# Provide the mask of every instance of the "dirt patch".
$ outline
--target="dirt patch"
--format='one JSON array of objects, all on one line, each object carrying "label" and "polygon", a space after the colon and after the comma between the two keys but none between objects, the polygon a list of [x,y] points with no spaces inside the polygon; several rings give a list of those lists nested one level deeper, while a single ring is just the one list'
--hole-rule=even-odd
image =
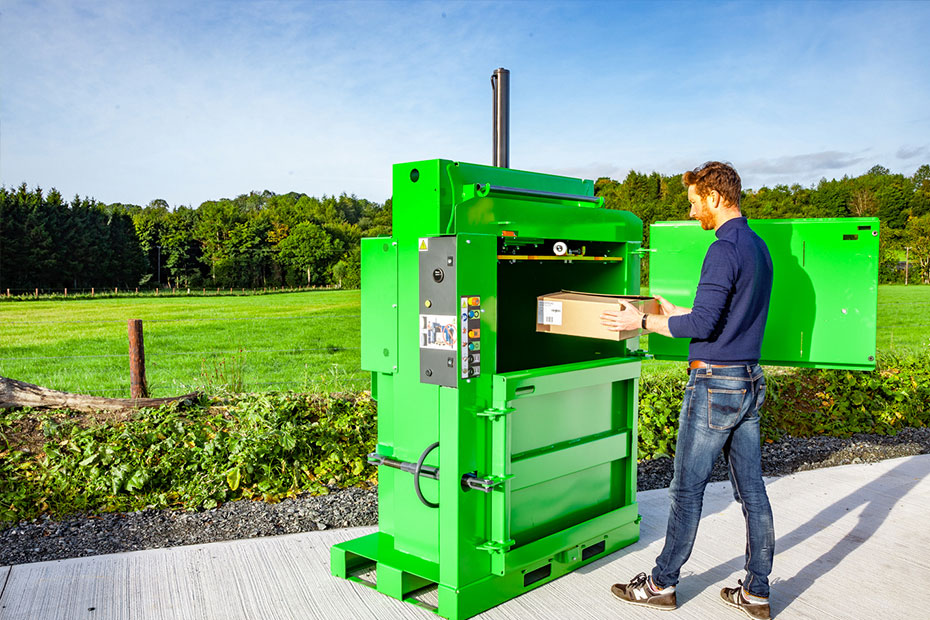
[{"label": "dirt patch", "polygon": [[50,421],[58,425],[73,424],[83,429],[98,425],[118,425],[132,418],[138,411],[133,409],[124,409],[116,411],[99,411],[88,413],[67,410],[43,411],[32,412],[16,420],[11,421],[10,426],[0,431],[6,442],[6,449],[26,452],[40,456],[44,455],[44,445],[50,440],[46,435],[43,427],[46,422]]}]

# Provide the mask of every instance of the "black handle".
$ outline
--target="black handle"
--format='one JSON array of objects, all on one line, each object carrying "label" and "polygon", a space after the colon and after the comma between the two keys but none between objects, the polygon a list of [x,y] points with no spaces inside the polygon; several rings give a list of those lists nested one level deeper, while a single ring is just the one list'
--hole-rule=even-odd
[{"label": "black handle", "polygon": [[431,508],[438,508],[440,504],[432,502],[425,499],[420,489],[419,480],[423,464],[426,458],[433,450],[439,446],[439,442],[435,442],[426,448],[419,458],[415,466],[413,474],[414,476],[414,488],[417,496],[424,505]]}]

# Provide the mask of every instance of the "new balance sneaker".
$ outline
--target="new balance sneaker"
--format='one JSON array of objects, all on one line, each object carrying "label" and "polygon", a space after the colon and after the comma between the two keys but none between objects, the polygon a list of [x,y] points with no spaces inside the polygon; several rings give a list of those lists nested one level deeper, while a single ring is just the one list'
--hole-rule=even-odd
[{"label": "new balance sneaker", "polygon": [[632,604],[662,610],[674,610],[677,606],[675,590],[675,586],[671,586],[661,589],[657,588],[650,577],[647,577],[645,573],[639,573],[628,584],[614,584],[611,588],[611,592],[619,599]]},{"label": "new balance sneaker", "polygon": [[770,620],[770,607],[767,598],[759,597],[746,592],[742,585],[742,581],[738,580],[739,587],[733,588],[723,588],[721,591],[721,597],[726,604],[740,610],[750,618],[758,620]]}]

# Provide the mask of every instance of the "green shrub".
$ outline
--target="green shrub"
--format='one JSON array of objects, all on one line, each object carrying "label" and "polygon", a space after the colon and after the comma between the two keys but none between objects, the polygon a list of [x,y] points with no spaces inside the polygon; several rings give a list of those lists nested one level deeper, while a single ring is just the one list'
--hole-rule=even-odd
[{"label": "green shrub", "polygon": [[[248,395],[228,404],[206,403],[187,409],[170,406],[139,411],[133,418],[119,422],[92,423],[83,428],[74,417],[58,412],[0,412],[0,522],[30,518],[47,511],[59,516],[77,512],[117,511],[172,507],[191,509],[213,508],[221,502],[251,498],[275,501],[304,492],[324,495],[330,488],[364,484],[375,479],[375,469],[367,464],[366,455],[373,450],[376,439],[376,412],[374,402],[366,395],[331,396],[325,397],[288,394]],[[2,444],[3,438],[13,437],[26,416],[38,417],[45,438],[44,453],[30,453]]]},{"label": "green shrub", "polygon": [[[766,373],[767,391],[761,415],[763,441],[774,441],[785,435],[801,437],[816,435],[847,437],[855,433],[893,434],[900,428],[930,426],[930,348],[919,352],[902,354],[891,353],[879,354],[875,371],[867,372],[842,370],[782,369],[768,368]],[[640,384],[639,415],[639,458],[648,458],[673,454],[681,402],[686,380],[683,372],[680,377],[673,375],[644,376]]]},{"label": "green shrub", "polygon": [[645,376],[640,380],[639,397],[639,458],[650,458],[673,455],[678,426],[678,418],[685,386],[687,382],[685,372],[676,375],[662,374]]},{"label": "green shrub", "polygon": [[903,355],[892,353],[880,354],[877,361],[877,370],[870,372],[860,372],[840,370],[801,370],[794,373],[777,377],[774,397],[764,409],[769,418],[770,429],[795,436],[806,436],[823,434],[845,437],[855,433],[893,434],[902,427],[930,425],[930,349]]}]

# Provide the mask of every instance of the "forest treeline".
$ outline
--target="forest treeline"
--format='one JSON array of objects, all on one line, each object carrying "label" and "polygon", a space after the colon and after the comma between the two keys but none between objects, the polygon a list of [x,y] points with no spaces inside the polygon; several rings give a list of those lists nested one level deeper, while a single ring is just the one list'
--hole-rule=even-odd
[{"label": "forest treeline", "polygon": [[0,189],[0,287],[18,290],[105,287],[222,287],[329,286],[358,287],[360,279],[360,238],[391,234],[391,206],[346,195],[318,198],[296,193],[277,195],[267,191],[201,203],[196,209],[182,205],[172,210],[164,200],[155,200],[144,207],[128,204],[104,204],[77,197],[66,203],[57,191],[29,190],[25,184],[14,190]]},{"label": "forest treeline", "polygon": [[[277,194],[266,191],[206,202],[195,208],[181,206],[171,209],[164,200],[155,200],[144,207],[126,204],[104,204],[88,198],[65,201],[56,190],[29,189],[24,183],[17,188],[0,188],[0,288],[17,290],[104,287],[263,287],[300,285],[358,287],[360,278],[360,238],[391,234],[391,201],[376,203],[349,195],[314,197],[299,193]],[[821,181],[815,186],[783,185],[744,191],[741,205],[748,218],[807,218],[877,216],[881,221],[880,281],[904,281],[898,266],[905,247],[909,247],[911,282],[930,282],[930,165],[923,165],[910,178],[877,165],[861,176]],[[621,181],[601,177],[595,184],[596,195],[604,196],[607,208],[630,210],[644,221],[647,248],[649,225],[655,221],[688,219],[689,205],[680,175],[631,172]],[[648,264],[644,261],[643,278],[648,275]]]}]

